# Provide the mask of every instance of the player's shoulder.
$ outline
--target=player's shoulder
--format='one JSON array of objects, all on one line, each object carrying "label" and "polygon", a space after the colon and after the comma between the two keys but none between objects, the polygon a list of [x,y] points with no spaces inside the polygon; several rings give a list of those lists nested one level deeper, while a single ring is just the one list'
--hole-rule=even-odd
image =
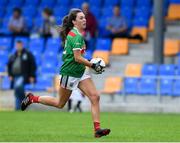
[{"label": "player's shoulder", "polygon": [[75,38],[73,37],[79,38],[77,37],[82,37],[81,33],[80,35],[79,32],[75,29],[73,27],[73,29],[69,31],[68,36],[68,37]]},{"label": "player's shoulder", "polygon": [[77,35],[77,33],[72,30],[68,33],[69,38],[70,37],[76,37]]}]

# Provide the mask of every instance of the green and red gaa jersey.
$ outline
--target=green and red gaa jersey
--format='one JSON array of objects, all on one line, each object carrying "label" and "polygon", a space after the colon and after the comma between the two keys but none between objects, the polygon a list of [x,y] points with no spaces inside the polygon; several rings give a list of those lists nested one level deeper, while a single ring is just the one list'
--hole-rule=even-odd
[{"label": "green and red gaa jersey", "polygon": [[85,65],[79,63],[75,61],[74,56],[73,50],[81,50],[82,57],[85,51],[85,43],[83,37],[79,32],[77,28],[74,27],[68,34],[66,39],[64,49],[62,59],[63,57],[63,62],[64,62],[62,66],[61,67],[60,74],[62,75],[66,75],[79,78],[82,76],[85,70]]}]

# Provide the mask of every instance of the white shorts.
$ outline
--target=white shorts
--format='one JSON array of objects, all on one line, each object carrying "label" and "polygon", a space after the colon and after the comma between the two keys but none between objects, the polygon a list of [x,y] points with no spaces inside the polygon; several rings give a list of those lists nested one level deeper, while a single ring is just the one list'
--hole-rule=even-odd
[{"label": "white shorts", "polygon": [[69,76],[66,76],[60,75],[60,86],[66,89],[72,90],[76,90],[78,88],[79,82],[82,82],[80,81],[84,80],[88,78],[91,78],[90,74],[88,69],[86,69],[82,77],[80,78],[73,77]]}]

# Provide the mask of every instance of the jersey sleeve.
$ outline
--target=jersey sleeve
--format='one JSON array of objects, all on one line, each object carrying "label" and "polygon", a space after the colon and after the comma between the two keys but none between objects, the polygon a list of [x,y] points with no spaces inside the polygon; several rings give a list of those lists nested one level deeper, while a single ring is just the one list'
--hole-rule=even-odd
[{"label": "jersey sleeve", "polygon": [[83,38],[80,36],[78,35],[72,38],[72,49],[75,50],[81,50],[84,45]]}]

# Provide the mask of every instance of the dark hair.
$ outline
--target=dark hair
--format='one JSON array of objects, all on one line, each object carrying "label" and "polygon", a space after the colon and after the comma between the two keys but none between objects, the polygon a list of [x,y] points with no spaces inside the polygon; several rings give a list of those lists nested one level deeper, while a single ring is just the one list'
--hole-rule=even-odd
[{"label": "dark hair", "polygon": [[50,16],[53,14],[52,10],[48,8],[44,8],[43,12]]},{"label": "dark hair", "polygon": [[64,48],[66,38],[68,33],[69,33],[69,32],[74,26],[75,25],[71,22],[76,19],[77,13],[82,12],[80,9],[71,9],[68,15],[66,15],[63,19],[62,24],[60,28],[61,28],[60,33],[60,35],[62,39],[62,45]]},{"label": "dark hair", "polygon": [[117,3],[116,5],[115,3],[114,8],[116,7],[120,9],[120,7]]},{"label": "dark hair", "polygon": [[22,44],[23,42],[21,40],[17,40],[16,43],[18,43]]},{"label": "dark hair", "polygon": [[20,8],[16,7],[13,9],[13,12],[16,12],[20,14],[21,16],[21,12],[22,13]]}]

